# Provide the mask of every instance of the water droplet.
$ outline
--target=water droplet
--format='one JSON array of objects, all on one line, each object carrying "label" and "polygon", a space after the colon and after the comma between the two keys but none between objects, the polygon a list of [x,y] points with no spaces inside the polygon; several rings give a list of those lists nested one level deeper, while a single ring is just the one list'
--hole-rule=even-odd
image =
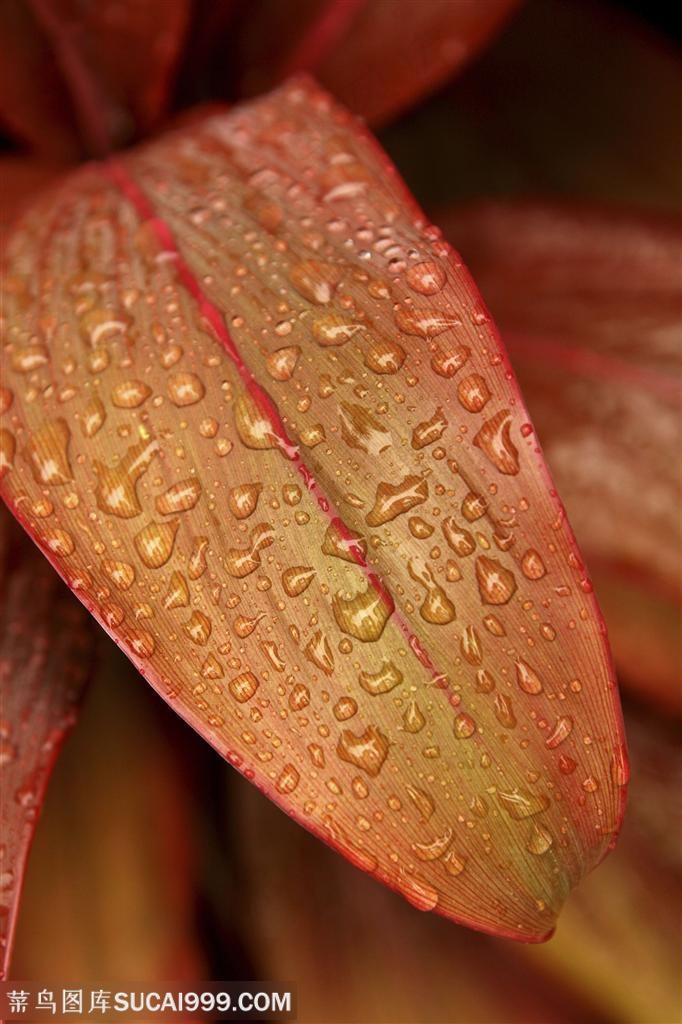
[{"label": "water droplet", "polygon": [[163,515],[168,515],[192,509],[198,502],[202,492],[201,483],[195,476],[186,480],[177,483],[168,488],[164,493],[156,498],[155,505],[158,512]]},{"label": "water droplet", "polygon": [[418,450],[434,443],[441,438],[448,425],[448,421],[445,416],[442,408],[438,407],[433,415],[429,420],[419,423],[414,429],[412,433],[411,444],[414,449]]},{"label": "water droplet", "polygon": [[357,702],[352,698],[348,696],[340,697],[336,703],[333,710],[335,718],[339,721],[346,721],[355,715],[358,710]]},{"label": "water droplet", "polygon": [[489,558],[485,556],[479,556],[476,560],[476,575],[481,599],[484,604],[500,605],[507,604],[517,589],[516,580],[514,574],[503,566],[498,560]]},{"label": "water droplet", "polygon": [[375,726],[369,725],[362,734],[357,735],[347,729],[342,732],[337,745],[337,753],[340,759],[357,767],[372,777],[376,777],[380,771],[388,754],[389,746],[388,738]]},{"label": "water droplet", "polygon": [[345,633],[363,642],[373,642],[379,639],[387,622],[394,610],[394,603],[388,592],[381,592],[368,585],[364,591],[357,592],[354,596],[346,597],[340,591],[335,594],[332,601],[333,614],[340,629]]},{"label": "water droplet", "polygon": [[49,353],[46,347],[40,344],[31,344],[21,348],[17,348],[12,352],[11,361],[12,369],[19,373],[26,374],[31,373],[46,365],[49,361]]},{"label": "water droplet", "polygon": [[152,393],[152,389],[142,381],[134,380],[127,380],[116,385],[111,392],[111,402],[115,407],[125,409],[131,409],[136,408],[143,404]]},{"label": "water droplet", "polygon": [[274,380],[282,382],[290,380],[295,372],[296,366],[301,354],[301,349],[297,346],[288,346],[279,348],[270,354],[266,360],[266,366],[269,374]]},{"label": "water droplet", "polygon": [[398,372],[406,359],[406,352],[397,342],[387,339],[382,339],[374,342],[366,351],[364,357],[364,363],[367,368],[378,374],[392,375]]},{"label": "water droplet", "polygon": [[261,483],[247,483],[231,488],[228,492],[228,496],[227,500],[230,511],[237,519],[245,519],[252,515],[257,506],[262,487]]},{"label": "water droplet", "polygon": [[476,725],[472,717],[466,713],[462,712],[454,718],[454,734],[457,739],[465,739],[471,737],[474,733],[476,729]]},{"label": "water droplet", "polygon": [[168,523],[158,523],[152,520],[148,525],[142,528],[133,538],[136,550],[143,563],[150,568],[159,568],[165,564],[171,556],[179,523],[175,521]]},{"label": "water droplet", "polygon": [[287,763],[284,766],[275,784],[278,792],[284,794],[291,794],[297,787],[300,780],[300,774],[294,765]]},{"label": "water droplet", "polygon": [[259,683],[255,675],[251,672],[247,671],[233,678],[228,684],[228,689],[235,700],[240,703],[246,703],[252,698],[258,689]]},{"label": "water droplet", "polygon": [[324,554],[351,562],[358,563],[364,561],[367,553],[367,544],[362,535],[354,531],[349,530],[340,519],[334,519],[326,530],[321,549]]},{"label": "water droplet", "polygon": [[522,820],[545,811],[549,806],[549,800],[544,794],[535,794],[523,789],[515,788],[509,792],[499,792],[498,797],[503,808],[513,820]]},{"label": "water droplet", "polygon": [[69,556],[75,551],[75,543],[71,535],[66,531],[60,528],[51,528],[44,531],[41,536],[44,544],[54,553],[61,556]]},{"label": "water droplet", "polygon": [[240,438],[247,448],[255,450],[278,448],[278,434],[269,416],[260,407],[250,395],[244,393],[237,398],[234,408],[235,425]]},{"label": "water droplet", "polygon": [[560,716],[557,720],[550,734],[547,738],[545,742],[546,747],[553,749],[557,747],[567,739],[573,728],[573,722],[571,718],[567,716]]},{"label": "water droplet", "polygon": [[315,320],[312,325],[313,336],[320,346],[325,347],[344,345],[361,329],[361,325],[346,320],[338,314],[329,314]]},{"label": "water droplet", "polygon": [[500,724],[505,728],[512,729],[516,727],[517,721],[514,713],[511,699],[506,695],[502,693],[496,693],[494,700],[494,707],[495,715]]},{"label": "water droplet", "polygon": [[502,410],[483,425],[473,439],[473,443],[480,448],[500,473],[507,475],[514,475],[518,473],[520,468],[519,464],[518,451],[511,440],[511,416],[508,410]]},{"label": "water droplet", "polygon": [[451,828],[447,828],[443,834],[428,843],[420,843],[416,842],[411,844],[411,848],[417,858],[423,861],[432,861],[441,858],[452,843],[453,836],[453,832]]},{"label": "water droplet", "polygon": [[431,368],[437,375],[450,380],[465,365],[471,354],[471,349],[463,345],[456,345],[445,350],[438,349],[433,356],[431,360]]},{"label": "water droplet", "polygon": [[429,490],[426,477],[410,475],[394,485],[382,481],[377,487],[374,506],[365,518],[368,525],[373,527],[382,525],[391,521],[400,515],[418,505],[422,504],[428,498]]},{"label": "water droplet", "polygon": [[183,628],[186,635],[195,643],[202,646],[206,644],[211,634],[212,630],[211,620],[202,612],[198,610],[194,610],[188,622],[184,624]]},{"label": "water droplet", "polygon": [[16,442],[13,434],[4,428],[0,428],[0,479],[2,479],[13,467],[16,450]]},{"label": "water droplet", "polygon": [[378,455],[391,446],[392,440],[390,432],[361,406],[342,402],[339,411],[342,438],[349,447],[363,451],[373,456]]},{"label": "water droplet", "polygon": [[453,621],[456,616],[455,606],[449,599],[444,590],[437,584],[427,563],[422,558],[414,557],[408,562],[408,570],[411,577],[426,589],[426,596],[420,608],[420,614],[423,619],[431,624],[444,625]]},{"label": "water droplet", "polygon": [[200,578],[207,568],[206,553],[208,548],[209,542],[208,538],[204,536],[196,536],[193,542],[192,549],[188,561],[188,575],[191,580],[196,580]]},{"label": "water droplet", "polygon": [[526,849],[531,853],[537,856],[544,854],[551,848],[553,841],[551,834],[544,826],[534,823],[531,833],[526,845]]},{"label": "water droplet", "polygon": [[413,734],[420,732],[427,722],[416,701],[413,698],[410,702],[403,715],[403,727],[404,731]]},{"label": "water droplet", "polygon": [[441,264],[433,260],[425,260],[410,267],[406,275],[406,281],[411,289],[423,295],[430,296],[434,295],[442,290],[446,282],[446,274]]},{"label": "water droplet", "polygon": [[516,678],[520,689],[529,694],[535,695],[543,691],[543,687],[542,682],[533,668],[526,662],[520,659],[516,663]]},{"label": "water droplet", "polygon": [[474,552],[476,548],[476,542],[472,534],[458,525],[453,517],[447,517],[442,524],[442,530],[446,541],[449,547],[460,557],[466,557]]},{"label": "water droplet", "polygon": [[528,579],[535,580],[542,578],[546,573],[546,568],[540,555],[535,549],[529,548],[523,555],[521,561],[522,572]]},{"label": "water droplet", "polygon": [[458,398],[462,406],[470,412],[477,413],[483,409],[491,397],[491,392],[484,377],[479,374],[472,374],[459,382],[457,390]]},{"label": "water droplet", "polygon": [[474,626],[469,625],[465,629],[460,641],[460,649],[463,656],[468,663],[474,666],[481,666],[483,659],[483,651],[480,637]]},{"label": "water droplet", "polygon": [[133,566],[125,562],[106,560],[102,562],[102,570],[111,582],[119,589],[124,591],[129,589],[132,585],[135,579],[135,571]]},{"label": "water droplet", "polygon": [[397,310],[395,317],[398,328],[404,333],[425,338],[432,338],[454,327],[461,326],[461,321],[458,317],[439,313],[429,309],[414,309],[410,307]]},{"label": "water droplet", "polygon": [[172,403],[178,407],[183,407],[195,404],[203,398],[205,393],[205,388],[202,381],[196,374],[188,372],[179,372],[170,376],[167,382],[167,392]]},{"label": "water droplet", "polygon": [[49,421],[32,433],[23,453],[29,462],[35,480],[39,485],[56,486],[73,482],[73,476],[68,454],[68,448],[71,436],[69,427],[64,419],[58,419],[53,421]]},{"label": "water droplet", "polygon": [[374,696],[390,692],[403,681],[403,675],[393,662],[388,660],[383,660],[378,670],[374,672],[363,670],[359,673],[359,683],[365,691]]},{"label": "water droplet", "polygon": [[308,301],[315,304],[326,304],[331,300],[335,286],[339,278],[338,269],[332,265],[312,260],[305,260],[293,266],[289,273],[289,280],[296,290]]},{"label": "water droplet", "polygon": [[298,566],[288,568],[282,573],[282,584],[286,594],[290,597],[296,597],[305,591],[312,581],[317,571],[310,567]]},{"label": "water droplet", "polygon": [[99,398],[95,397],[88,402],[82,413],[81,426],[84,437],[91,438],[96,435],[103,425],[106,419],[106,410],[104,404]]},{"label": "water droplet", "polygon": [[321,630],[317,630],[306,645],[304,649],[304,654],[308,660],[327,675],[331,675],[334,669],[334,658],[328,640]]},{"label": "water droplet", "polygon": [[103,511],[121,518],[132,518],[140,514],[142,510],[137,494],[137,481],[147,470],[153,458],[159,450],[158,441],[143,441],[131,447],[117,464],[110,468],[95,460],[94,469],[97,479],[96,499],[98,507]]}]

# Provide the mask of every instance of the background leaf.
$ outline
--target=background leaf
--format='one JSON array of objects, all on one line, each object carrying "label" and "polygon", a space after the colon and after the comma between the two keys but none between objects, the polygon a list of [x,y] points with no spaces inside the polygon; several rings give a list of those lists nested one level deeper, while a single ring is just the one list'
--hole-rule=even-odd
[{"label": "background leaf", "polygon": [[166,106],[171,75],[180,51],[188,19],[189,0],[158,0],[80,3],[76,0],[6,0],[0,7],[0,31],[4,45],[0,67],[0,118],[36,153],[61,160],[102,153],[152,130]]},{"label": "background leaf", "polygon": [[611,633],[615,656],[622,679],[668,706],[680,709],[679,662],[675,634],[679,631],[682,594],[682,484],[678,453],[682,449],[680,288],[679,269],[682,264],[682,223],[678,220],[582,207],[534,203],[482,204],[442,215],[449,238],[463,250],[501,327],[552,470],[593,573]]},{"label": "background leaf", "polygon": [[121,654],[102,636],[99,663],[76,730],[64,748],[51,784],[30,862],[18,929],[12,976],[31,979],[68,978],[98,986],[126,981],[150,985],[173,978],[179,984],[203,981],[211,974],[201,946],[200,909],[202,888],[200,875],[201,819],[195,811],[201,780],[201,751],[186,742],[189,734],[152,694]]},{"label": "background leaf", "polygon": [[304,0],[294,6],[275,0],[259,0],[245,4],[235,27],[235,59],[242,72],[239,89],[249,95],[263,91],[294,72],[313,72],[339,100],[373,124],[384,122],[411,106],[466,64],[492,37],[519,5],[519,0],[424,0],[401,7],[392,0]]},{"label": "background leaf", "polygon": [[92,634],[87,616],[3,507],[0,511],[0,701],[2,719],[0,738],[2,841],[0,857],[0,887],[3,896],[0,911],[0,976],[5,977],[11,952],[26,862],[45,792],[47,781],[64,738],[74,723],[79,699],[89,676],[92,659]]}]

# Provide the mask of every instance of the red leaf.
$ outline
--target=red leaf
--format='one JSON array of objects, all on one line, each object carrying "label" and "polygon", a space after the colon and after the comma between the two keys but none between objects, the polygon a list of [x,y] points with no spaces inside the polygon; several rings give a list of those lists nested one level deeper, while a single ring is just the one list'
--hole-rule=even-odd
[{"label": "red leaf", "polygon": [[5,977],[11,953],[18,906],[27,858],[47,782],[62,741],[74,722],[77,704],[88,676],[92,658],[92,636],[86,614],[71,597],[34,546],[21,533],[3,508],[0,512],[0,645],[2,728],[0,739],[2,774],[2,858],[1,871],[3,898],[0,920],[0,977]]},{"label": "red leaf", "polygon": [[486,44],[520,2],[514,0],[421,0],[417,3],[392,0],[306,0],[293,7],[276,0],[258,0],[247,5],[247,17],[238,37],[237,57],[244,69],[242,86],[247,93],[260,92],[295,71],[313,72],[341,101],[373,123],[383,122],[403,111],[446,80]]},{"label": "red leaf", "polygon": [[84,152],[101,154],[151,129],[164,111],[170,79],[185,31],[188,13],[188,0],[147,0],[143,4],[132,0],[83,4],[76,0],[6,0],[0,7],[0,29],[3,41],[3,58],[0,62],[0,117],[37,152],[61,159],[72,159]]},{"label": "red leaf", "polygon": [[[66,746],[53,776],[28,866],[12,968],[13,978],[77,979],[79,986],[125,981],[153,985],[171,978],[178,984],[197,982],[208,976],[197,931],[197,902],[200,889],[197,860],[196,775],[187,756],[197,750],[183,744],[185,730],[104,637],[99,660],[76,730]],[[178,728],[169,732],[166,714]]]},{"label": "red leaf", "polygon": [[[384,133],[383,140],[415,192],[431,204],[519,194],[590,197],[605,202],[642,203],[664,209],[680,207],[682,171],[682,133],[671,131],[670,125],[682,120],[682,63],[679,50],[651,31],[643,21],[624,12],[624,4],[541,0],[523,5],[496,43],[486,50],[469,70],[432,101]],[[424,159],[425,152],[437,154],[436,158]]]},{"label": "red leaf", "polygon": [[[504,354],[466,271],[412,202],[376,144],[322,92],[303,80],[229,114],[208,118],[107,167],[88,166],[23,220],[10,242],[8,380],[14,398],[5,423],[18,454],[2,485],[7,499],[63,575],[160,693],[229,760],[301,823],[415,903],[481,928],[529,940],[547,936],[567,891],[612,845],[622,811],[625,770],[618,703],[600,617],[559,501],[551,488]],[[54,514],[38,515],[47,499]]]},{"label": "red leaf", "polygon": [[484,204],[447,215],[447,231],[467,257],[499,322],[523,386],[546,453],[580,541],[599,582],[620,674],[646,693],[680,709],[679,664],[675,635],[679,628],[679,603],[682,596],[682,524],[678,515],[682,497],[678,466],[682,440],[680,412],[680,267],[682,263],[682,223],[678,220],[603,212],[587,208],[520,203],[515,205]]}]

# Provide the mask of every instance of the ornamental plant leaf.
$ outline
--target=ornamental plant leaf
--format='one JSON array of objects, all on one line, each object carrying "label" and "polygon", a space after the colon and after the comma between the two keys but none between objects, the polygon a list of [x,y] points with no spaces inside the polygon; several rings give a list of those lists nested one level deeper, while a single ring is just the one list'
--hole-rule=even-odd
[{"label": "ornamental plant leaf", "polygon": [[[179,984],[198,984],[209,972],[198,933],[200,824],[198,820],[196,791],[202,781],[200,741],[160,701],[103,633],[99,657],[76,728],[60,756],[49,787],[28,866],[11,967],[12,978],[72,977],[95,987],[122,979],[150,985],[171,977]],[[57,577],[39,555],[50,576]],[[222,884],[223,897],[230,886]]]},{"label": "ornamental plant leaf", "polygon": [[310,81],[301,78],[252,103],[208,118],[104,164],[87,165],[35,205],[14,230],[8,249],[3,495],[74,591],[162,696],[218,751],[297,821],[416,905],[478,928],[529,941],[548,937],[567,891],[612,847],[622,813],[627,771],[617,694],[602,623],[588,579],[497,334],[462,262],[419,211],[386,158],[356,121]]},{"label": "ornamental plant leaf", "polygon": [[0,64],[0,118],[11,130],[37,154],[60,159],[74,159],[85,152],[102,154],[112,142],[121,145],[156,125],[165,108],[169,86],[186,29],[190,8],[189,0],[144,0],[119,0],[116,4],[70,0],[6,0],[0,7],[0,29],[3,41],[3,58]]},{"label": "ornamental plant leaf", "polygon": [[0,764],[2,771],[0,798],[3,825],[0,870],[2,905],[0,909],[0,977],[6,977],[26,863],[47,782],[62,743],[74,723],[78,704],[92,665],[93,635],[87,616],[3,507],[0,511],[0,709]]},{"label": "ornamental plant leaf", "polygon": [[242,92],[259,92],[272,86],[288,74],[305,71],[317,74],[323,85],[355,112],[363,115],[372,124],[384,122],[405,110],[460,69],[492,38],[520,4],[520,0],[422,0],[401,15],[393,0],[303,0],[294,6],[271,0],[251,0],[244,17],[233,26],[237,75]]}]

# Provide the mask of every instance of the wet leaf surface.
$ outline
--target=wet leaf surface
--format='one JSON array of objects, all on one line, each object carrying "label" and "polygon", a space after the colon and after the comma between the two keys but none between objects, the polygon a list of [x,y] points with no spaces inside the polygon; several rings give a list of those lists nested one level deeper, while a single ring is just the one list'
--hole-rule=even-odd
[{"label": "wet leaf surface", "polygon": [[616,690],[592,590],[489,316],[459,260],[423,218],[373,141],[317,87],[302,79],[230,114],[214,116],[106,166],[86,166],[21,222],[10,244],[5,432],[5,498],[75,591],[163,697],[228,760],[307,828],[416,904],[487,930],[524,939],[545,938],[569,889],[612,845],[621,815],[626,771]]},{"label": "wet leaf surface", "polygon": [[3,506],[0,512],[0,701],[1,710],[0,747],[2,844],[0,848],[0,919],[0,976],[5,977],[11,951],[26,861],[43,800],[47,782],[63,739],[74,723],[79,700],[90,673],[93,649],[93,635],[88,618],[29,539],[20,531]]}]

